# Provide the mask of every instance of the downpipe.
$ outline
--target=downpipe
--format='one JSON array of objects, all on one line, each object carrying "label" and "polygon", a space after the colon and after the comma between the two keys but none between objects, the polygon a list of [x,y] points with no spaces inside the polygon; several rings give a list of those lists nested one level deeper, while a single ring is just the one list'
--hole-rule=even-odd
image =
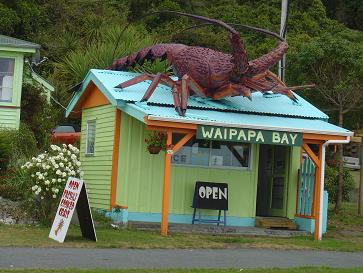
[{"label": "downpipe", "polygon": [[324,190],[325,175],[324,177],[325,171],[325,163],[326,147],[330,144],[346,144],[350,142],[350,136],[348,136],[346,140],[329,140],[324,143],[323,142],[322,149],[321,168],[320,181],[321,181],[320,194],[320,198],[319,221],[318,240],[322,240],[322,230],[323,210]]}]

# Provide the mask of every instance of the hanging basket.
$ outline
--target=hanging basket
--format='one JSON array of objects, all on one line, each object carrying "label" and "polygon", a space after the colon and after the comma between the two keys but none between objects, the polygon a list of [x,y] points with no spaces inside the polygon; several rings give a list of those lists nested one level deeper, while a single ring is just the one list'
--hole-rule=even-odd
[{"label": "hanging basket", "polygon": [[161,147],[149,146],[147,148],[150,154],[159,154],[159,152],[160,152],[162,148]]}]

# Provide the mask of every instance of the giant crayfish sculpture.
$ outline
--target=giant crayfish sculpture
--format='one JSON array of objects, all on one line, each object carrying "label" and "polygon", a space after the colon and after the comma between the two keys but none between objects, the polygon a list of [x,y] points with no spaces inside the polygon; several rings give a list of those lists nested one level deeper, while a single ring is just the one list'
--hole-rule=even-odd
[{"label": "giant crayfish sculpture", "polygon": [[164,73],[150,74],[144,73],[118,85],[117,88],[124,88],[146,80],[151,80],[151,84],[146,91],[141,101],[147,101],[160,83],[171,88],[175,108],[180,116],[185,116],[189,96],[193,95],[217,100],[229,96],[243,96],[251,99],[251,92],[268,92],[279,93],[287,96],[294,101],[298,100],[290,89],[285,85],[269,68],[280,60],[288,49],[288,43],[277,34],[263,29],[242,25],[246,28],[277,38],[279,42],[276,48],[256,59],[249,61],[244,43],[240,38],[240,34],[231,26],[219,20],[212,19],[201,16],[178,12],[168,11],[163,11],[159,13],[170,13],[195,19],[208,24],[220,26],[228,31],[232,50],[231,54],[227,54],[208,48],[178,44],[157,44],[143,49],[130,55],[114,61],[108,69],[113,70],[123,70],[138,63],[142,64],[145,60],[167,59],[178,79],[174,80]]}]

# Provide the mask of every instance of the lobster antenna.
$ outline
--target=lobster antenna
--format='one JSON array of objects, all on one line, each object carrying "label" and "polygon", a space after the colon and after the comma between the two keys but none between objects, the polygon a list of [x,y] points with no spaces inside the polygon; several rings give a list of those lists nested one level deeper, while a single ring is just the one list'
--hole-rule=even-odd
[{"label": "lobster antenna", "polygon": [[[234,34],[238,34],[238,32],[233,28],[229,25],[219,20],[208,18],[203,16],[195,15],[187,13],[180,12],[168,10],[163,10],[159,11],[154,11],[146,14],[142,16],[138,17],[136,21],[140,20],[146,17],[156,14],[163,14],[163,13],[176,15],[183,16],[197,20],[201,21],[206,22],[211,25],[218,25],[222,27],[228,31]],[[115,54],[119,43],[122,36],[124,32],[133,22],[130,22],[123,28],[118,37],[113,51],[112,58],[113,59],[115,58]]]},{"label": "lobster antenna", "polygon": [[[274,37],[283,42],[287,41],[286,40],[278,34],[268,30],[255,27],[242,24],[231,23],[227,23],[228,25],[233,26],[237,26],[242,27],[246,29],[252,30]],[[183,32],[191,29],[195,29],[200,27],[214,25],[211,23],[204,23],[202,24],[194,25],[186,28],[176,33],[174,36],[179,34]]]}]

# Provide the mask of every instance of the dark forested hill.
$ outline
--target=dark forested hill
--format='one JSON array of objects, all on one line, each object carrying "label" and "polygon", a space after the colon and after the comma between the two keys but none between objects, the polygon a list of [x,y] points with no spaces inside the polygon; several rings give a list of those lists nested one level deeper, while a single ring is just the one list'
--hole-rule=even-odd
[{"label": "dark forested hill", "polygon": [[327,14],[330,18],[335,19],[345,24],[347,27],[358,30],[363,31],[363,0],[323,0],[323,4],[324,4],[327,10]]},{"label": "dark forested hill", "polygon": [[[69,86],[83,78],[88,69],[94,67],[103,67],[113,59],[120,57],[148,44],[173,41],[193,45],[205,46],[228,52],[230,48],[226,31],[213,27],[200,27],[190,30],[182,31],[195,23],[184,18],[166,15],[156,15],[137,20],[143,15],[153,10],[167,9],[188,12],[222,20],[229,23],[247,24],[269,29],[278,33],[280,21],[280,0],[99,0],[0,0],[0,34],[26,39],[42,45],[42,55],[48,57],[50,61],[36,68],[38,72],[52,81],[57,88],[57,98],[66,104],[70,96],[66,91]],[[312,77],[314,70],[313,61],[319,58],[330,62],[322,68],[327,73],[331,73],[331,67],[341,67],[339,62],[345,58],[351,60],[348,73],[341,75],[346,81],[337,83],[340,89],[362,88],[363,69],[358,63],[362,62],[363,51],[362,14],[363,7],[362,0],[345,1],[341,0],[291,0],[287,37],[290,47],[287,57],[287,84],[309,83],[318,79]],[[247,44],[248,55],[250,59],[260,56],[275,46],[275,40],[238,28]],[[337,106],[327,102],[319,95],[321,91],[317,89],[301,93],[328,112],[334,119]],[[348,113],[351,117],[346,123],[347,127],[356,128],[363,122],[361,104]],[[114,54],[114,49],[122,28],[128,22],[133,22],[132,26],[121,39]],[[146,63],[146,70],[165,69],[165,65],[159,63],[155,66]],[[328,54],[335,54],[333,58]]]}]

